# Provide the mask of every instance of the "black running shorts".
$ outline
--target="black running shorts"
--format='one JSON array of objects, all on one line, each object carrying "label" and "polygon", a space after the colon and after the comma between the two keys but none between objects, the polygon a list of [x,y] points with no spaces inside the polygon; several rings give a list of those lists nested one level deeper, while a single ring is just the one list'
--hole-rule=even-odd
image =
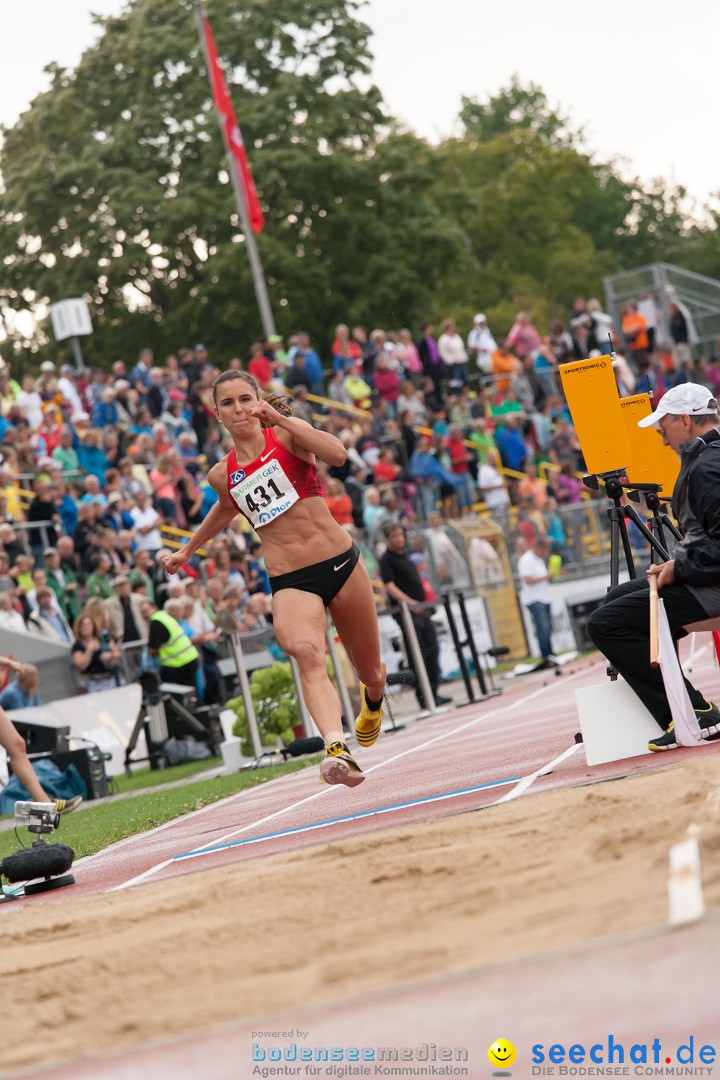
[{"label": "black running shorts", "polygon": [[283,574],[268,578],[273,593],[290,588],[319,595],[326,607],[330,604],[352,573],[360,557],[360,553],[354,541],[350,548],[332,558]]}]

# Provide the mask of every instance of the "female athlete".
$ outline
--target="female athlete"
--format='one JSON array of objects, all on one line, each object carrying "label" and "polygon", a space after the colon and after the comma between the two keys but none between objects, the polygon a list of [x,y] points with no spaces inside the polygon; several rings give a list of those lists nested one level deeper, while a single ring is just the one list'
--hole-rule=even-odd
[{"label": "female athlete", "polygon": [[325,658],[326,608],[361,682],[361,711],[354,728],[359,745],[371,746],[380,734],[386,670],[381,658],[378,626],[370,579],[357,548],[346,531],[335,522],[321,493],[315,461],[316,456],[330,465],[344,464],[348,452],[337,438],[290,414],[291,406],[285,398],[260,395],[254,377],[242,371],[227,371],[214,380],[213,393],[215,415],[233,438],[234,449],[208,472],[208,480],[220,499],[182,549],[161,559],[168,573],[175,573],[199,547],[225,529],[238,512],[242,512],[261,538],[273,596],[273,627],[280,646],[297,661],[306,705],[326,743],[326,755],[319,769],[326,783],[356,786],[365,776],[344,742],[340,702],[327,674]]}]

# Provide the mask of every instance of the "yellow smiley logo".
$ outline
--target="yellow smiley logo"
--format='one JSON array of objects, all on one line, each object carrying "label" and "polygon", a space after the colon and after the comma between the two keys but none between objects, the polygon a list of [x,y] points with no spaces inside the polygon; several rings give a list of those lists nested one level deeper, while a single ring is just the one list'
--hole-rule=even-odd
[{"label": "yellow smiley logo", "polygon": [[513,1044],[505,1039],[497,1039],[488,1049],[488,1059],[492,1065],[501,1068],[506,1068],[510,1066],[514,1063],[516,1056],[516,1050]]}]

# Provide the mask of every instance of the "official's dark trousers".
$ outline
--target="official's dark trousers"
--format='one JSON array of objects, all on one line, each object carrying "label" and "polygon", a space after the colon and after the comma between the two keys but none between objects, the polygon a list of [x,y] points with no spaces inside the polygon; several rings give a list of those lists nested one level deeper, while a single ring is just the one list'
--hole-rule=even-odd
[{"label": "official's dark trousers", "polygon": [[[587,631],[592,641],[628,683],[661,727],[667,731],[672,718],[659,667],[650,667],[649,638],[649,586],[647,580],[643,578],[629,581],[614,588],[608,593],[601,606],[592,613],[587,625]],[[665,586],[660,592],[671,631],[680,628],[687,624],[709,618],[699,601],[682,585]],[[686,678],[684,679],[693,708],[705,709],[709,704]]]},{"label": "official's dark trousers", "polygon": [[[411,615],[421,654],[425,665],[430,686],[435,697],[439,681],[439,645],[435,626],[429,615],[421,612],[412,611]],[[403,624],[398,621],[403,633],[409,666],[414,672],[415,666],[412,652],[404,630]],[[422,691],[419,682],[415,690],[420,707],[425,707],[426,703],[423,698]]]}]

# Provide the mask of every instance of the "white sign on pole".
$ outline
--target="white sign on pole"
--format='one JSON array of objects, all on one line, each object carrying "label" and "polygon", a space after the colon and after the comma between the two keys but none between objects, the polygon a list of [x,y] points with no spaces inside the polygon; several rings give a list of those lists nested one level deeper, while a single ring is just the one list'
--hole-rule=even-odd
[{"label": "white sign on pole", "polygon": [[54,335],[57,342],[73,337],[90,335],[93,331],[88,305],[84,299],[76,298],[57,302],[50,306],[51,321]]}]

